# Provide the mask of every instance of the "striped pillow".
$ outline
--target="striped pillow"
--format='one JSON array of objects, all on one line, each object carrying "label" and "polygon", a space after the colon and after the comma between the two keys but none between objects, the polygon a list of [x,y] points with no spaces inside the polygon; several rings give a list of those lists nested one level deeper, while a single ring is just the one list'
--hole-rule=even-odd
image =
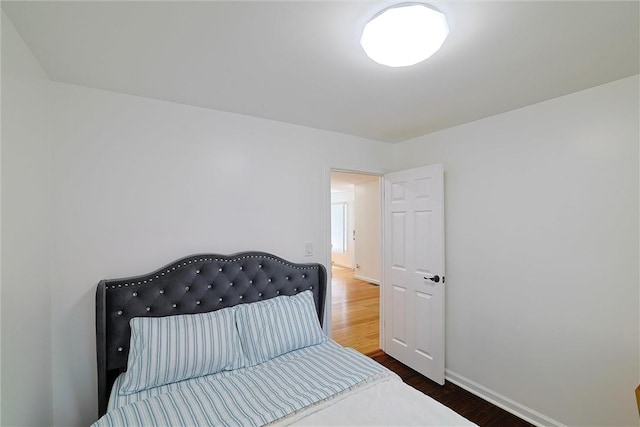
[{"label": "striped pillow", "polygon": [[237,305],[236,320],[242,346],[247,359],[247,366],[251,366],[261,363],[288,352],[324,342],[327,338],[320,326],[311,291],[306,291],[294,296],[282,296],[254,303]]},{"label": "striped pillow", "polygon": [[235,306],[211,312],[191,315],[180,315],[154,318],[150,317],[131,318],[131,343],[126,373],[119,394],[130,394],[151,388],[196,377],[239,368],[244,366],[244,357],[235,324]]}]

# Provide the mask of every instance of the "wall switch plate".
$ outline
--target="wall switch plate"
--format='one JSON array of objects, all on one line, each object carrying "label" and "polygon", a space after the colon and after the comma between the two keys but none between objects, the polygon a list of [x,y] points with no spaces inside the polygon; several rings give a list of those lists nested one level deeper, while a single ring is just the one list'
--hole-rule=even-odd
[{"label": "wall switch plate", "polygon": [[313,244],[311,243],[305,243],[305,247],[304,252],[305,256],[313,256]]}]

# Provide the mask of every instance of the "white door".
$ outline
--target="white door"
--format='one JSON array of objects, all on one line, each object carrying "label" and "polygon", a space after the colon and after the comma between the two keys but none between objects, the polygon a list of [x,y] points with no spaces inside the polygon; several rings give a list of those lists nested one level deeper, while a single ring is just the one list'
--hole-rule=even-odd
[{"label": "white door", "polygon": [[444,384],[444,207],[443,165],[438,164],[385,175],[384,210],[384,273],[383,296],[384,324],[384,351],[401,362],[440,384]]}]

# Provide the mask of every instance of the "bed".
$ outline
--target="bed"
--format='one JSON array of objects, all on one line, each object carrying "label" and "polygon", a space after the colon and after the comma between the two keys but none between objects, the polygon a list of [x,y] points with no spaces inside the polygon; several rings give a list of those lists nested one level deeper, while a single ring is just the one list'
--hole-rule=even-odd
[{"label": "bed", "polygon": [[203,254],[185,257],[148,274],[129,278],[99,281],[96,293],[96,323],[99,419],[93,426],[145,426],[348,425],[474,425],[448,408],[403,383],[397,375],[357,351],[340,346],[325,335],[321,328],[324,316],[327,274],[323,265],[294,263],[265,252],[243,252],[231,255]]}]

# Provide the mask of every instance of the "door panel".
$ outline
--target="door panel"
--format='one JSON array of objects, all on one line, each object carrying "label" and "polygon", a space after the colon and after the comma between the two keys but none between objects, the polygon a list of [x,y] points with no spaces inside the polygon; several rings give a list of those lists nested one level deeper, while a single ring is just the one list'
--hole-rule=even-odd
[{"label": "door panel", "polygon": [[429,211],[418,211],[414,213],[415,235],[415,264],[416,270],[419,274],[426,273],[430,273],[432,266],[430,265],[431,255],[430,246],[425,242],[429,242],[432,237],[431,234],[431,229],[432,213]]},{"label": "door panel", "polygon": [[393,268],[405,270],[406,261],[405,260],[405,236],[406,212],[394,212],[392,218],[392,242],[391,242],[393,250],[392,257]]},{"label": "door panel", "polygon": [[393,286],[393,313],[397,317],[393,319],[393,324],[392,339],[395,343],[405,347],[407,346],[407,337],[406,318],[400,314],[406,310],[406,289],[398,286]]},{"label": "door panel", "polygon": [[[416,292],[416,325],[428,325],[430,317],[432,316],[432,295],[421,292]],[[419,352],[424,357],[432,359],[433,339],[430,328],[426,328],[422,333],[416,335],[416,352]]]}]

